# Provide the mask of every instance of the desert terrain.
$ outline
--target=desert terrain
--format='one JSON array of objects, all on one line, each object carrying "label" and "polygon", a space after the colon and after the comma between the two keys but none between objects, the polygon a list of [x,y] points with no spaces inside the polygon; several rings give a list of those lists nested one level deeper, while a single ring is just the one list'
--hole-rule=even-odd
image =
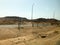
[{"label": "desert terrain", "polygon": [[[6,17],[8,18],[1,18],[0,21],[0,45],[60,45],[60,21],[58,20],[52,19],[48,19],[40,18],[36,20],[27,20],[26,18],[22,18],[14,17],[15,18],[11,17]],[[21,19],[23,20],[20,20]],[[33,25],[32,26],[32,24],[33,24]]]},{"label": "desert terrain", "polygon": [[[13,26],[12,27],[9,27],[7,26],[7,27],[5,27],[4,26],[2,27],[0,26],[0,45],[57,45],[58,41],[60,41],[60,27],[58,26],[31,27],[31,26],[21,27],[20,30],[18,30],[18,27],[13,27]],[[8,28],[7,27],[8,27]],[[13,27],[13,28],[12,28]]]}]

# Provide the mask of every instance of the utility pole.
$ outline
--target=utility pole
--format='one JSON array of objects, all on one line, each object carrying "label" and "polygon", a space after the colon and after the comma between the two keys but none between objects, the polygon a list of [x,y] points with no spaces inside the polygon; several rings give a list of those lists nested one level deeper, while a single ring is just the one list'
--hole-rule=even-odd
[{"label": "utility pole", "polygon": [[34,27],[33,20],[33,14],[34,2],[32,5],[32,9],[31,18],[32,22],[31,20],[32,26],[33,27]]}]

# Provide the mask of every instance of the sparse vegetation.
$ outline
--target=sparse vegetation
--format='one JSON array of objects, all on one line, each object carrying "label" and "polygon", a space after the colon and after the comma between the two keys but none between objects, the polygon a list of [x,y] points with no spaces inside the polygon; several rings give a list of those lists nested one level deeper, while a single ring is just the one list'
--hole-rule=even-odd
[{"label": "sparse vegetation", "polygon": [[54,32],[55,34],[59,34],[59,31],[55,30]]}]

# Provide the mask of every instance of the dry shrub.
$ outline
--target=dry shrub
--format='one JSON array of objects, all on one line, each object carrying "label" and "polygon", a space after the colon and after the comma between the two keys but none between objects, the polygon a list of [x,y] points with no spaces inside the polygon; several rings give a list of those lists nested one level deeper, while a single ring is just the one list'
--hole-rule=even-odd
[{"label": "dry shrub", "polygon": [[55,29],[54,33],[57,34],[60,32],[56,30]]}]

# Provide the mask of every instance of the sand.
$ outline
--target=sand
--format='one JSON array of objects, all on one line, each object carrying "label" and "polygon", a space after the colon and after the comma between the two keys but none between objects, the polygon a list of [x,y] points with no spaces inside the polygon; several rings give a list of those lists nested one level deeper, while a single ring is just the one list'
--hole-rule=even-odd
[{"label": "sand", "polygon": [[[18,31],[17,27],[13,28],[8,28],[4,27],[6,28],[2,27],[0,29],[0,45],[56,45],[57,41],[60,40],[60,27],[58,26],[48,26],[46,27],[32,27],[34,28],[30,27],[26,27],[22,28],[19,30]],[[44,38],[40,37],[42,36],[47,36]],[[57,32],[56,33],[56,31],[57,31]]]}]

